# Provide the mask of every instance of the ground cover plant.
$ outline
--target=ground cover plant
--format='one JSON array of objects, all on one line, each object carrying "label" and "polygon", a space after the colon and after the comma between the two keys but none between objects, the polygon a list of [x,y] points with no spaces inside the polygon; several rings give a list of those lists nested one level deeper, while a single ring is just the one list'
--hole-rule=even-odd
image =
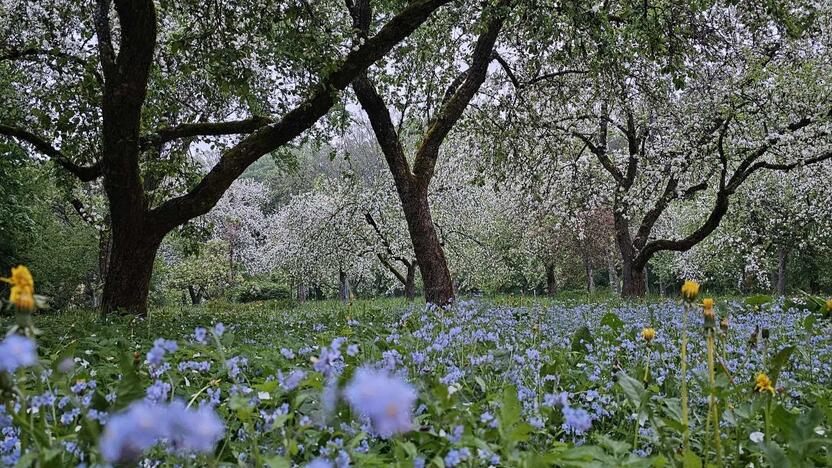
[{"label": "ground cover plant", "polygon": [[23,271],[16,269],[6,322],[10,333],[1,343],[2,389],[0,456],[5,466],[139,465],[147,466],[697,466],[708,463],[735,466],[820,466],[829,465],[832,367],[832,329],[824,316],[830,303],[815,304],[816,312],[775,303],[704,298],[695,282],[686,283],[680,298],[655,302],[572,304],[526,300],[522,306],[484,299],[462,301],[447,310],[395,301],[322,302],[284,309],[275,303],[217,304],[201,308],[176,307],[155,310],[147,317],[104,317],[88,312],[32,312],[37,301]]}]

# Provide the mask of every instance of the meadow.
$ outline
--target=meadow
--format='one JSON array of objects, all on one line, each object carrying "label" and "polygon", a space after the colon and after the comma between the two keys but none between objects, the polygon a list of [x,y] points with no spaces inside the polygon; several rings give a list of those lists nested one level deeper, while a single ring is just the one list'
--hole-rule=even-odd
[{"label": "meadow", "polygon": [[[396,300],[291,303],[265,302],[248,304],[210,303],[204,306],[153,309],[147,318],[100,316],[89,311],[37,312],[17,333],[35,333],[36,361],[26,347],[3,341],[0,459],[7,466],[139,465],[144,466],[414,466],[827,466],[832,462],[828,434],[832,405],[832,327],[822,316],[782,303],[716,299],[713,318],[703,313],[702,296],[688,303],[677,297],[640,302],[531,299],[505,296],[464,300],[447,310]],[[7,316],[3,325],[14,327],[15,321]]]}]

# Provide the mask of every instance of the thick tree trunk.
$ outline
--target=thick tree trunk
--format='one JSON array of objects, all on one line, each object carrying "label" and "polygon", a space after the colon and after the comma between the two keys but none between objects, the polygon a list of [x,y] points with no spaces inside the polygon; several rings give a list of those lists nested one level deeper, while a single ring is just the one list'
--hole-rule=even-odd
[{"label": "thick tree trunk", "polygon": [[623,263],[622,274],[623,284],[621,293],[622,297],[629,298],[643,297],[646,292],[646,288],[645,273],[643,268],[639,269],[633,265],[632,260],[625,259]]},{"label": "thick tree trunk", "polygon": [[425,187],[417,192],[401,197],[409,232],[413,245],[415,254],[424,285],[426,302],[442,306],[451,303],[454,297],[453,284],[444,253],[432,221],[427,196],[427,188]]},{"label": "thick tree trunk", "polygon": [[417,265],[416,262],[412,262],[407,266],[407,271],[406,280],[404,284],[404,294],[405,298],[409,301],[413,301],[415,296],[415,278]]},{"label": "thick tree trunk", "polygon": [[110,259],[102,297],[102,314],[117,313],[145,316],[147,311],[147,301],[151,277],[156,254],[161,243],[163,235],[147,231],[141,223],[135,222],[120,226],[113,222],[112,229],[112,239]]},{"label": "thick tree trunk", "polygon": [[778,263],[777,286],[777,294],[780,296],[785,296],[786,290],[789,249],[785,246],[779,246],[778,251]]},{"label": "thick tree trunk", "polygon": [[557,290],[557,281],[555,273],[555,269],[554,265],[546,265],[546,283],[547,293],[549,297],[555,297]]}]

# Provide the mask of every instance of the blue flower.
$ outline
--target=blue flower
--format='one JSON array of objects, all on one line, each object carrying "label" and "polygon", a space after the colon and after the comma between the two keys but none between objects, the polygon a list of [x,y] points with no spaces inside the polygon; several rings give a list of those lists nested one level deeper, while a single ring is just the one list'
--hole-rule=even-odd
[{"label": "blue flower", "polygon": [[225,330],[225,327],[223,323],[219,322],[213,327],[213,331],[216,336],[219,337],[223,335]]},{"label": "blue flower", "polygon": [[344,396],[354,410],[371,421],[374,429],[381,437],[386,438],[394,434],[412,430],[411,414],[413,406],[417,396],[415,389],[401,378],[369,368],[364,367],[357,370],[351,381],[344,390]]},{"label": "blue flower", "polygon": [[229,375],[232,379],[236,379],[242,371],[244,367],[248,364],[247,358],[240,356],[236,356],[227,360],[225,363]]},{"label": "blue flower", "polygon": [[167,352],[175,352],[178,348],[176,341],[167,340],[160,338],[155,340],[152,348],[147,354],[147,361],[151,366],[156,367],[160,366],[164,362],[164,357]]},{"label": "blue flower", "polygon": [[352,357],[353,356],[357,355],[359,351],[359,348],[357,344],[350,344],[347,348],[347,352],[346,350],[347,355]]},{"label": "blue flower", "polygon": [[156,380],[153,384],[146,389],[146,395],[145,400],[151,403],[157,403],[162,402],[167,399],[169,392],[171,389],[171,384],[160,380]]},{"label": "blue flower", "polygon": [[196,327],[193,334],[193,337],[195,341],[201,344],[207,344],[207,329],[203,327]]},{"label": "blue flower", "polygon": [[329,460],[322,458],[316,458],[305,467],[308,468],[333,468],[333,464]]},{"label": "blue flower", "polygon": [[211,408],[203,407],[193,411],[180,402],[175,402],[168,405],[156,405],[140,401],[131,405],[126,411],[112,416],[100,441],[100,449],[105,460],[111,463],[126,463],[137,460],[143,452],[163,439],[167,441],[169,448],[186,452],[211,452],[224,431],[223,424]]},{"label": "blue flower", "polygon": [[579,408],[573,408],[565,405],[562,409],[564,418],[564,422],[562,426],[565,431],[572,434],[579,435],[583,434],[591,428],[592,422],[591,416],[586,410]]},{"label": "blue flower", "polygon": [[13,372],[21,367],[27,367],[35,365],[37,361],[36,345],[34,341],[26,337],[18,335],[10,335],[0,342],[0,371]]}]

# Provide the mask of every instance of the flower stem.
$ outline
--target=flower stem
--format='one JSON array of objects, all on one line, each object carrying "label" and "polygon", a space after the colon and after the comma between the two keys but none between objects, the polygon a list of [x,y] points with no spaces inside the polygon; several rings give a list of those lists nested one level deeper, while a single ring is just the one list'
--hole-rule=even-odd
[{"label": "flower stem", "polygon": [[686,378],[687,366],[687,354],[686,350],[687,344],[687,319],[689,306],[686,302],[683,307],[682,327],[681,346],[681,407],[681,420],[683,427],[683,453],[687,453],[689,446],[689,419],[688,398]]}]

